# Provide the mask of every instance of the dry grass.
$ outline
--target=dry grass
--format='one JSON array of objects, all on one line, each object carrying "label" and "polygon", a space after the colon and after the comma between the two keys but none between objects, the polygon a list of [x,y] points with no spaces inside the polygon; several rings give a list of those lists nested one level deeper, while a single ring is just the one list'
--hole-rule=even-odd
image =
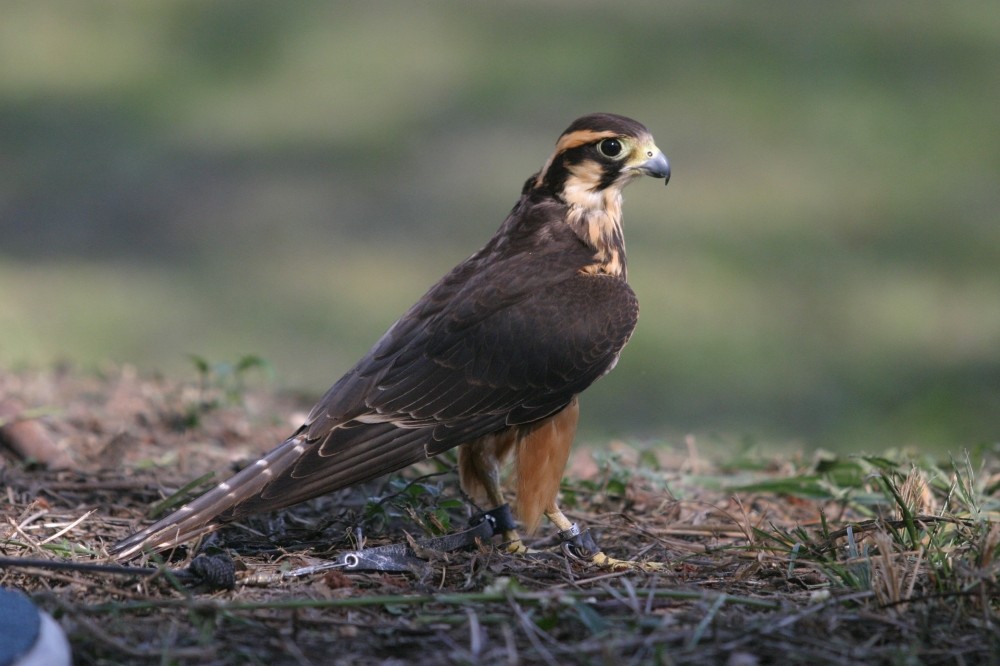
[{"label": "dry grass", "polygon": [[[328,496],[278,515],[260,517],[222,533],[212,542],[233,554],[239,580],[234,590],[208,592],[186,589],[168,575],[147,576],[0,566],[0,584],[23,589],[60,620],[79,664],[596,663],[634,664],[881,663],[988,663],[1000,649],[997,572],[1000,567],[1000,527],[995,521],[999,464],[993,456],[980,468],[963,459],[943,465],[877,458],[823,459],[799,463],[742,458],[725,464],[704,462],[693,440],[682,452],[641,452],[619,445],[600,455],[578,453],[562,493],[570,516],[594,529],[610,555],[671,562],[668,574],[604,573],[566,559],[544,529],[532,544],[545,552],[527,558],[507,555],[490,548],[436,555],[423,570],[411,574],[329,573],[300,578],[281,577],[281,571],[321,561],[351,546],[358,526],[373,545],[459,529],[468,517],[448,458],[379,483]],[[200,383],[184,384],[140,377],[128,369],[112,368],[100,377],[64,371],[0,375],[0,395],[17,396],[77,464],[72,471],[51,471],[10,458],[0,472],[6,501],[0,510],[0,553],[6,557],[89,563],[106,562],[106,547],[150,516],[151,509],[209,471],[222,473],[280,440],[303,401],[244,389],[241,374],[204,366]]]}]

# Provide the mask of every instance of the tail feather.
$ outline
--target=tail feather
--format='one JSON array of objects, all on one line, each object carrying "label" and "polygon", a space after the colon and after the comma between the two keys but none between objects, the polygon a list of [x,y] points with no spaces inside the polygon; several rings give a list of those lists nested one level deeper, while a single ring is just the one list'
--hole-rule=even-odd
[{"label": "tail feather", "polygon": [[145,551],[163,551],[220,528],[224,523],[241,515],[237,510],[240,504],[259,494],[266,485],[289,469],[302,455],[307,445],[298,435],[287,440],[259,460],[245,468],[216,487],[161,520],[115,544],[109,551],[119,561],[131,560]]}]

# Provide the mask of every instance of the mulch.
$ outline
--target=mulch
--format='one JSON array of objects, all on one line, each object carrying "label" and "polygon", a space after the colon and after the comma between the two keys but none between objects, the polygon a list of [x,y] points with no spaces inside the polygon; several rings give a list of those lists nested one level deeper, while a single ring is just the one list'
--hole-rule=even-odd
[{"label": "mulch", "polygon": [[[871,589],[846,588],[824,567],[792,558],[761,535],[771,530],[818,529],[821,508],[835,518],[833,529],[867,517],[829,501],[727,491],[724,472],[697,457],[692,441],[686,448],[649,453],[615,442],[603,453],[578,450],[567,473],[564,507],[571,518],[591,528],[610,556],[671,563],[665,572],[606,572],[568,558],[545,526],[528,543],[540,553],[515,557],[486,542],[468,550],[427,554],[428,564],[405,573],[327,571],[294,578],[283,573],[328,561],[355,546],[359,534],[372,546],[462,529],[475,510],[459,493],[452,456],[416,467],[398,476],[338,492],[273,515],[259,516],[211,536],[204,548],[232,559],[237,579],[234,589],[191,588],[162,570],[154,575],[0,566],[0,585],[22,589],[55,617],[68,634],[77,664],[359,664],[525,663],[716,664],[991,663],[1000,646],[995,599],[934,594],[933,570],[926,570],[907,604],[888,604]],[[10,559],[108,564],[107,547],[148,521],[152,509],[194,480],[214,472],[210,485],[286,437],[310,406],[301,396],[198,380],[186,382],[144,375],[129,367],[110,366],[96,373],[66,368],[0,374],[0,392],[9,407],[0,413],[0,493],[0,555]],[[32,422],[31,437],[48,441],[38,449],[24,443],[9,425]],[[792,462],[774,460],[758,474],[777,477],[791,473]],[[180,552],[163,569],[184,569],[196,552]]]}]

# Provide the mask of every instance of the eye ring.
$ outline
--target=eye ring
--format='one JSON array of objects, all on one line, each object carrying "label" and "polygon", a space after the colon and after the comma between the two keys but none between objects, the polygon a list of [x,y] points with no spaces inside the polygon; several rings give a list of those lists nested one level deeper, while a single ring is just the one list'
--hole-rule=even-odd
[{"label": "eye ring", "polygon": [[598,151],[603,155],[610,158],[617,158],[621,156],[624,150],[624,147],[620,139],[616,138],[608,138],[601,141],[597,144]]}]

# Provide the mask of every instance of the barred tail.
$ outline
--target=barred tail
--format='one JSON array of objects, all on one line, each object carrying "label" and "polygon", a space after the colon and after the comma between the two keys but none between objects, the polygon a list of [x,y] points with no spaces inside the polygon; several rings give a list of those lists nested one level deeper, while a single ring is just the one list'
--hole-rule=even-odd
[{"label": "barred tail", "polygon": [[239,516],[238,509],[239,505],[258,495],[267,484],[290,469],[307,448],[299,435],[287,440],[263,457],[212,489],[161,520],[115,544],[109,551],[119,561],[131,560],[144,551],[163,551],[218,529],[226,522]]}]

